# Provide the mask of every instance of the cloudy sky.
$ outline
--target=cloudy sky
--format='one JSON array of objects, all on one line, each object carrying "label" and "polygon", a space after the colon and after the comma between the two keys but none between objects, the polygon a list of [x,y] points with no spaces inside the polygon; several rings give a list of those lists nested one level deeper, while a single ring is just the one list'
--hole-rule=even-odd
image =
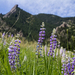
[{"label": "cloudy sky", "polygon": [[11,9],[14,5],[18,4],[19,7],[24,10],[34,15],[41,13],[52,14],[57,15],[63,17],[74,17],[75,15],[75,0],[0,0],[0,13],[6,14],[7,12],[11,10]]}]

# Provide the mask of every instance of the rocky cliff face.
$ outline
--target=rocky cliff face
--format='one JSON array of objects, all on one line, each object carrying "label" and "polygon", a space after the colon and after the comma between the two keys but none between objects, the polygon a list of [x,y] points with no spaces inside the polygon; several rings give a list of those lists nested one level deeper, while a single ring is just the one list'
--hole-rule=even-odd
[{"label": "rocky cliff face", "polygon": [[17,9],[18,5],[15,5],[8,13],[3,16],[3,18],[9,18],[15,11],[16,13],[16,7]]},{"label": "rocky cliff face", "polygon": [[62,23],[64,24],[59,25],[61,26],[56,27],[56,31],[58,31],[59,27],[60,28],[70,27],[70,25],[65,22]]}]

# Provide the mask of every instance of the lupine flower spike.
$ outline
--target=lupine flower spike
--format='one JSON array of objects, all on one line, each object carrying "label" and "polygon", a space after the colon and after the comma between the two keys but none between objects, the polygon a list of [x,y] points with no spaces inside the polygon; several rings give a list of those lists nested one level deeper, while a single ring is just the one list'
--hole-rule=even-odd
[{"label": "lupine flower spike", "polygon": [[37,56],[42,55],[41,51],[42,49],[42,45],[43,41],[45,38],[45,30],[44,26],[45,26],[43,21],[40,29],[39,36],[38,44],[36,50],[37,48],[36,53],[37,51],[36,55],[39,55]]},{"label": "lupine flower spike", "polygon": [[5,31],[2,35],[2,42],[4,42],[5,36]]},{"label": "lupine flower spike", "polygon": [[14,47],[15,46],[14,48],[17,50],[15,50],[16,54],[16,62],[18,68],[19,65],[19,57],[20,51],[20,47],[19,43],[20,43],[22,42],[18,39],[16,40],[15,41]]},{"label": "lupine flower spike", "polygon": [[16,58],[16,52],[14,50],[14,46],[12,45],[10,45],[8,49],[9,51],[8,50],[9,54],[8,52],[9,57],[8,55],[9,60],[9,64],[11,68],[12,71],[15,71],[16,67],[15,56]]},{"label": "lupine flower spike", "polygon": [[62,74],[65,75],[75,75],[74,71],[75,67],[75,57],[74,55],[73,59],[69,57],[65,56],[65,58],[64,56],[65,60],[62,60],[63,65],[62,66]]},{"label": "lupine flower spike", "polygon": [[48,57],[49,55],[54,57],[54,49],[55,49],[57,44],[56,37],[55,33],[56,31],[54,28],[50,38],[50,49],[48,53]]},{"label": "lupine flower spike", "polygon": [[74,71],[75,63],[74,61],[71,61],[71,58],[67,58],[69,59],[66,59],[62,66],[62,73],[65,75],[74,75]]},{"label": "lupine flower spike", "polygon": [[19,64],[19,57],[20,51],[20,47],[19,43],[20,43],[22,42],[18,39],[16,40],[14,41],[16,42],[11,42],[10,46],[9,46],[8,50],[9,54],[8,52],[9,57],[8,55],[9,61],[9,62],[12,72],[15,71],[15,70]]}]

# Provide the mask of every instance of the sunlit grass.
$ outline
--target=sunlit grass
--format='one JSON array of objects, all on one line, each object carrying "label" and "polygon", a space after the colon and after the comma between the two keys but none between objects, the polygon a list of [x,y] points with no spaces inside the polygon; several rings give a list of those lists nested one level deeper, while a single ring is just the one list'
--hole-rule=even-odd
[{"label": "sunlit grass", "polygon": [[[21,49],[20,52],[20,56],[19,54],[20,60],[20,67],[18,69],[17,68],[15,72],[12,72],[9,64],[8,53],[8,48],[10,44],[10,42],[11,42],[13,38],[15,39],[16,37],[7,37],[7,35],[5,36],[6,44],[7,45],[3,45],[4,42],[2,42],[2,38],[1,36],[0,39],[0,75],[64,75],[61,73],[62,69],[62,64],[64,63],[61,63],[63,57],[61,57],[60,52],[60,48],[56,48],[55,51],[55,57],[47,56],[48,52],[50,48],[49,45],[46,44],[47,49],[45,51],[45,45],[42,46],[42,56],[38,58],[37,57],[36,53],[35,50],[36,52],[37,41],[33,41],[35,42],[31,41],[29,42],[24,38],[19,39],[21,40],[20,49]],[[71,58],[73,57],[73,52],[69,51],[66,51],[65,54]],[[56,55],[57,53],[58,51],[58,55]],[[2,32],[1,35],[2,36]]]}]

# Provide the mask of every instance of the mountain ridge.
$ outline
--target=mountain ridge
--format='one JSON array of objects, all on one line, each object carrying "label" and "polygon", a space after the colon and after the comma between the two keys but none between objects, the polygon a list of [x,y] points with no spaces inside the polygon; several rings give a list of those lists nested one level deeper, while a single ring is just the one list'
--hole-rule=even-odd
[{"label": "mountain ridge", "polygon": [[[24,31],[24,28],[21,27],[21,26],[27,27],[29,29],[29,27],[26,26],[27,25],[30,26],[31,24],[30,24],[32,22],[34,23],[35,21],[37,22],[38,21],[39,23],[35,23],[36,25],[39,25],[38,27],[40,27],[40,25],[42,22],[45,22],[45,24],[47,24],[46,27],[48,27],[47,30],[49,30],[49,28],[51,27],[51,30],[52,30],[52,28],[56,27],[62,24],[63,22],[67,22],[72,19],[73,22],[75,18],[74,16],[73,18],[71,17],[71,18],[62,18],[62,17],[56,15],[53,15],[53,14],[44,14],[44,13],[41,13],[37,15],[33,15],[23,10],[23,9],[20,8],[20,7],[18,7],[17,3],[7,14],[3,15],[3,18],[1,13],[1,16],[4,22],[5,21],[7,25],[8,25],[12,27],[13,24],[14,24],[15,21],[16,21],[20,11],[20,16],[19,17],[20,20],[16,22],[16,25],[14,25],[14,28],[17,27],[17,30],[20,31],[20,29],[23,31]],[[19,25],[17,26],[17,24],[19,22]],[[26,33],[27,36],[28,34]],[[34,28],[37,29],[37,28]],[[33,20],[33,19],[35,19]],[[25,24],[23,25],[23,24]],[[49,24],[51,24],[49,25]],[[20,22],[19,21],[20,21]],[[24,25],[25,25],[25,26]],[[19,26],[19,27],[18,27]],[[50,32],[51,33],[51,32]],[[25,34],[24,35],[25,35]]]},{"label": "mountain ridge", "polygon": [[[62,17],[55,15],[51,14],[47,14],[41,13],[37,15],[33,15],[25,11],[19,7],[17,6],[19,5],[16,5],[6,14],[5,15],[1,14],[0,15],[1,20],[0,21],[0,28],[1,27],[3,27],[3,28],[1,28],[2,30],[0,30],[1,31],[3,31],[2,32],[6,30],[4,27],[3,26],[3,25],[5,26],[9,26],[8,27],[7,31],[6,31],[7,33],[10,29],[10,32],[14,34],[20,32],[21,31],[22,32],[24,37],[25,37],[29,40],[30,39],[31,40],[35,39],[33,40],[38,40],[38,37],[41,23],[44,22],[45,23],[46,33],[46,37],[44,38],[48,39],[50,36],[53,29],[54,28],[58,27],[58,34],[56,35],[60,34],[60,31],[62,34],[62,30],[65,31],[62,29],[66,29],[64,30],[67,31],[65,30],[70,28],[66,26],[67,27],[64,26],[63,28],[59,25],[63,24],[63,22],[64,22],[70,25],[71,27],[71,24],[69,24],[70,22],[75,25],[75,17],[62,18]],[[3,23],[1,23],[1,22],[1,21],[5,22]],[[13,11],[11,14],[11,10]],[[11,31],[12,28],[13,31]],[[5,25],[3,24],[6,23],[5,24]]]}]

